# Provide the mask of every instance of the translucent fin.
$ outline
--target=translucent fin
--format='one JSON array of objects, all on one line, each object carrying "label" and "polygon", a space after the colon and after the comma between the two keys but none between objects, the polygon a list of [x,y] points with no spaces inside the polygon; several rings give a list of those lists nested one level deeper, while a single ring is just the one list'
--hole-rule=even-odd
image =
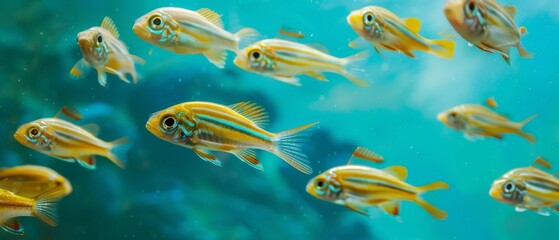
[{"label": "translucent fin", "polygon": [[74,65],[70,71],[70,73],[71,77],[75,79],[79,79],[84,77],[88,74],[91,69],[91,67],[87,61],[84,61],[86,60],[82,58]]},{"label": "translucent fin", "polygon": [[85,168],[90,170],[94,170],[96,169],[96,165],[95,158],[92,156],[85,156],[77,158],[76,159],[76,160],[79,164],[80,165]]},{"label": "translucent fin", "polygon": [[370,46],[371,44],[364,39],[365,38],[359,37],[355,39],[348,44],[349,47],[356,49],[362,48],[366,48]]},{"label": "translucent fin", "polygon": [[536,142],[536,138],[532,135],[528,133],[523,132],[521,129],[529,122],[538,116],[539,115],[534,115],[530,117],[529,117],[518,124],[518,134],[529,142],[534,143]]},{"label": "translucent fin", "polygon": [[81,120],[83,117],[81,113],[75,108],[70,106],[63,106],[54,116],[54,118],[60,118],[60,114],[63,114],[73,119],[74,120]]},{"label": "translucent fin", "polygon": [[312,170],[307,159],[307,156],[301,153],[301,144],[305,141],[308,136],[308,132],[304,131],[319,123],[316,122],[285,131],[276,134],[273,140],[275,145],[270,151],[292,166],[298,170],[306,174],[311,174]]},{"label": "translucent fin", "polygon": [[88,124],[80,126],[85,130],[92,134],[92,135],[97,136],[100,131],[100,127],[96,124]]},{"label": "translucent fin", "polygon": [[535,159],[531,166],[533,167],[540,168],[542,167],[546,169],[551,169],[552,165],[542,157],[540,156]]},{"label": "translucent fin", "polygon": [[522,45],[521,46],[519,41],[517,48],[520,56],[524,58],[532,58],[534,57],[534,53],[527,51]]},{"label": "translucent fin", "polygon": [[242,102],[238,103],[228,106],[230,108],[234,111],[242,115],[250,120],[258,126],[260,127],[264,127],[268,122],[268,115],[265,109],[259,105],[255,103],[249,102],[251,101],[245,101],[247,102]]},{"label": "translucent fin", "polygon": [[346,202],[345,206],[350,209],[358,213],[368,216],[370,216],[369,212],[366,206],[358,206],[353,204],[347,203]]},{"label": "translucent fin", "polygon": [[234,36],[237,40],[237,47],[236,51],[243,49],[249,46],[254,42],[256,41],[259,35],[259,34],[256,30],[249,28],[244,28],[234,34]]},{"label": "translucent fin", "polygon": [[504,9],[511,18],[514,18],[516,15],[517,10],[516,7],[512,6],[503,6]]},{"label": "translucent fin", "polygon": [[398,216],[400,212],[399,208],[400,202],[396,200],[392,201],[387,201],[378,205],[379,207],[380,208],[384,210],[387,213],[393,216]]},{"label": "translucent fin", "polygon": [[115,38],[119,38],[119,33],[114,23],[110,17],[106,16],[103,20],[102,25],[101,23],[101,28],[102,28],[110,32]]},{"label": "translucent fin", "polygon": [[111,142],[110,141],[111,147],[107,157],[109,159],[118,166],[123,169],[125,168],[126,161],[126,157],[127,153],[131,146],[128,142],[128,138],[124,137]]},{"label": "translucent fin", "polygon": [[455,44],[453,41],[447,40],[430,40],[431,45],[430,50],[429,52],[440,57],[447,58],[452,58],[454,55]]},{"label": "translucent fin", "polygon": [[235,155],[237,157],[242,161],[248,164],[254,168],[259,170],[262,171],[264,170],[263,166],[258,159],[254,151],[250,149],[246,149],[244,150],[240,150],[232,152],[231,153]]},{"label": "translucent fin", "polygon": [[419,33],[421,26],[421,22],[419,19],[415,18],[409,18],[405,19],[405,24],[408,29],[413,33]]},{"label": "translucent fin", "polygon": [[55,188],[36,197],[36,202],[33,208],[33,215],[52,226],[56,226],[59,220],[58,218],[57,207],[58,201],[64,196],[63,192],[65,191],[64,188]]},{"label": "translucent fin", "polygon": [[107,83],[107,79],[106,79],[107,77],[105,72],[101,69],[97,69],[98,77],[98,81],[101,86],[105,87]]},{"label": "translucent fin", "polygon": [[[130,80],[127,79],[125,74],[122,72],[118,70],[111,68],[107,66],[103,68],[103,70],[109,73],[116,75],[123,81],[127,83],[130,83]],[[137,81],[134,80],[135,84]]]},{"label": "translucent fin", "polygon": [[312,72],[308,72],[305,74],[311,77],[321,81],[328,82],[328,81],[324,76],[323,74],[315,71],[310,71]]},{"label": "translucent fin", "polygon": [[407,177],[407,170],[405,167],[401,166],[389,166],[391,167],[384,168],[383,171],[403,181],[405,181]]},{"label": "translucent fin", "polygon": [[208,58],[209,61],[216,66],[221,69],[224,68],[227,56],[227,52],[224,50],[210,50],[212,51],[207,51],[203,53],[206,58]]},{"label": "translucent fin", "polygon": [[317,50],[318,50],[324,53],[329,54],[329,51],[327,47],[321,44],[317,43],[308,43],[310,44],[305,44],[305,45]]},{"label": "translucent fin", "polygon": [[129,55],[135,63],[141,64],[144,65],[146,63],[145,60],[137,56],[133,55]]},{"label": "translucent fin", "polygon": [[208,152],[197,148],[193,148],[193,150],[198,156],[204,160],[209,162],[217,166],[221,167],[222,165],[220,160],[219,160],[213,155]]},{"label": "translucent fin", "polygon": [[524,212],[528,209],[524,208],[522,208],[517,206],[516,208],[515,206],[515,211],[518,212]]},{"label": "translucent fin", "polygon": [[195,11],[205,18],[210,22],[218,27],[223,29],[224,25],[221,19],[221,15],[218,14],[212,10],[207,8],[202,8]]},{"label": "translucent fin", "polygon": [[368,83],[363,80],[368,78],[368,72],[365,65],[367,64],[368,51],[363,51],[359,53],[349,57],[343,59],[342,65],[343,69],[341,73],[342,75],[350,80],[354,83],[358,85],[363,87],[367,87]]},{"label": "translucent fin", "polygon": [[21,236],[25,234],[24,231],[24,229],[20,221],[16,218],[12,218],[7,220],[1,225],[0,226],[1,228],[9,233],[16,235],[20,235]]},{"label": "translucent fin", "polygon": [[289,76],[279,76],[275,75],[271,77],[282,82],[297,86],[302,86],[302,85],[297,77]]},{"label": "translucent fin", "polygon": [[353,159],[358,158],[358,159],[367,160],[379,163],[384,161],[384,158],[380,155],[370,150],[363,147],[357,147],[354,151],[347,163],[348,166],[352,163]]}]

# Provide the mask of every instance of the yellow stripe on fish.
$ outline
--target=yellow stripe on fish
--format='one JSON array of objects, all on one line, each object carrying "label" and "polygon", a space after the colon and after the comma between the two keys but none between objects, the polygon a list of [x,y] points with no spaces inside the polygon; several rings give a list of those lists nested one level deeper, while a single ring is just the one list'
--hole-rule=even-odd
[{"label": "yellow stripe on fish", "polygon": [[249,28],[242,29],[238,32],[234,34],[230,33],[223,29],[223,24],[220,15],[209,9],[204,8],[194,11],[181,8],[171,7],[162,7],[154,10],[138,18],[133,26],[133,30],[138,37],[150,43],[162,48],[176,53],[187,54],[203,54],[208,60],[219,68],[223,68],[227,57],[226,50],[237,52],[240,45],[246,45],[258,33],[254,30]]},{"label": "yellow stripe on fish", "polygon": [[400,19],[397,15],[390,11],[381,7],[375,6],[369,6],[351,12],[347,17],[347,22],[360,37],[350,43],[349,46],[356,48],[366,47],[368,41],[372,44],[376,51],[380,53],[380,49],[401,52],[415,59],[415,55],[411,52],[415,50],[425,51],[445,58],[453,58],[455,43],[447,40],[429,40],[419,35],[419,32],[421,23],[419,19],[414,18]]},{"label": "yellow stripe on fish", "polygon": [[352,210],[371,217],[370,207],[378,207],[384,210],[385,212],[394,216],[399,216],[399,202],[403,200],[415,202],[436,218],[443,219],[447,218],[447,213],[435,207],[421,198],[422,194],[428,191],[440,189],[447,189],[448,185],[443,182],[437,182],[420,187],[413,186],[405,182],[407,175],[407,168],[400,166],[393,166],[381,170],[365,166],[355,165],[351,164],[353,158],[357,158],[377,162],[383,157],[369,150],[358,147],[349,160],[347,165],[335,167],[326,171],[310,180],[307,185],[306,190],[308,193],[317,198],[345,206]]},{"label": "yellow stripe on fish", "polygon": [[240,51],[234,61],[237,66],[247,71],[257,73],[292,85],[301,86],[299,79],[295,76],[302,75],[307,75],[322,81],[328,81],[322,74],[324,72],[331,72],[339,74],[350,80],[354,83],[360,86],[369,86],[365,80],[368,76],[365,68],[367,51],[345,58],[337,58],[310,46],[290,41],[279,39],[266,39],[255,43]]},{"label": "yellow stripe on fish", "polygon": [[146,128],[153,134],[159,138],[177,145],[193,149],[199,157],[221,167],[221,162],[210,151],[228,152],[234,155],[244,162],[257,169],[262,171],[263,167],[253,149],[265,150],[276,155],[303,173],[310,174],[312,170],[305,156],[301,151],[301,144],[305,135],[304,130],[318,123],[313,123],[275,134],[261,128],[268,118],[263,108],[253,103],[243,102],[228,106],[207,102],[188,102],[175,105],[155,113],[151,116],[146,124]]}]

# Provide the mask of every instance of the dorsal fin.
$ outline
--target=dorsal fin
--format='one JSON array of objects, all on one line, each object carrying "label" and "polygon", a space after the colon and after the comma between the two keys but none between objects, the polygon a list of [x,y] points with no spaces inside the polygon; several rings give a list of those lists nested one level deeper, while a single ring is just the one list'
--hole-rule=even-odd
[{"label": "dorsal fin", "polygon": [[354,158],[358,158],[363,160],[367,160],[379,163],[384,161],[384,158],[380,155],[370,150],[363,147],[357,147],[354,151],[349,160],[348,161],[347,165],[350,165],[352,161]]},{"label": "dorsal fin", "polygon": [[268,115],[264,108],[257,104],[249,101],[245,101],[247,102],[242,102],[231,105],[228,107],[247,118],[256,124],[257,126],[262,127],[266,125],[268,121]]},{"label": "dorsal fin", "polygon": [[102,25],[101,23],[101,28],[102,28],[110,32],[115,38],[119,38],[119,33],[114,23],[110,17],[106,16],[103,20]]},{"label": "dorsal fin", "polygon": [[305,44],[308,46],[315,49],[327,54],[329,54],[329,52],[328,48],[321,44],[317,43],[311,43],[309,44]]},{"label": "dorsal fin", "polygon": [[222,28],[224,27],[223,23],[221,19],[221,15],[218,14],[212,10],[207,8],[203,8],[196,10],[201,16],[207,19],[207,20],[220,28]]},{"label": "dorsal fin", "polygon": [[421,21],[419,19],[415,18],[408,18],[406,19],[405,20],[405,24],[408,29],[412,32],[415,33],[419,33],[421,25]]},{"label": "dorsal fin", "polygon": [[401,180],[406,180],[407,176],[407,170],[405,167],[401,166],[393,166],[383,169],[383,171],[396,177]]},{"label": "dorsal fin", "polygon": [[59,115],[62,114],[63,114],[75,120],[81,120],[83,117],[80,112],[76,109],[72,107],[68,106],[65,106],[59,110],[54,116],[54,118],[60,118]]},{"label": "dorsal fin", "polygon": [[94,124],[88,124],[81,126],[83,129],[91,133],[92,135],[97,136],[100,130],[100,127],[98,125]]},{"label": "dorsal fin", "polygon": [[514,18],[516,14],[517,10],[516,7],[512,6],[503,6],[504,9],[511,18]]},{"label": "dorsal fin", "polygon": [[551,164],[543,158],[544,157],[538,156],[534,161],[531,166],[537,168],[545,167],[543,168],[547,169],[551,169]]}]

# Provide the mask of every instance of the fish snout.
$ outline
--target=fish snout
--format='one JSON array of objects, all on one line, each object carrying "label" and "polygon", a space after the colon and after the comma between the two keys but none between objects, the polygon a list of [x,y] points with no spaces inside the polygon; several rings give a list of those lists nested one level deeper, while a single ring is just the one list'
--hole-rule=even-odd
[{"label": "fish snout", "polygon": [[464,17],[462,11],[461,2],[459,1],[455,1],[451,0],[449,1],[448,1],[444,8],[444,12],[445,16],[450,23],[456,28],[458,26],[462,25],[464,22]]},{"label": "fish snout", "polygon": [[140,21],[140,19],[138,19],[132,28],[133,32],[139,37],[143,39],[147,40],[151,38],[151,34],[146,28],[144,25],[143,21]]},{"label": "fish snout", "polygon": [[362,14],[359,13],[354,11],[349,14],[346,19],[347,23],[354,29],[357,30],[363,27],[362,18]]},{"label": "fish snout", "polygon": [[443,123],[446,123],[446,113],[442,112],[444,113],[439,113],[437,116],[437,120]]},{"label": "fish snout", "polygon": [[26,143],[26,138],[20,134],[16,132],[14,135],[14,137],[16,140],[18,142],[23,145],[27,144]]}]

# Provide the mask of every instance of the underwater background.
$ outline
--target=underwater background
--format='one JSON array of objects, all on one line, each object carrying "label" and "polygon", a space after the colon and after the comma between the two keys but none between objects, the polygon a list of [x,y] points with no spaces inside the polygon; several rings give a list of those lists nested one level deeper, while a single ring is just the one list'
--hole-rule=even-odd
[{"label": "underwater background", "polygon": [[[300,88],[238,69],[232,62],[234,55],[230,52],[225,69],[218,69],[200,55],[180,55],[161,49],[139,39],[131,30],[135,19],[158,7],[172,6],[190,9],[209,8],[222,15],[226,30],[234,32],[244,27],[256,28],[264,37],[273,38],[283,25],[296,27],[308,35],[301,42],[322,44],[335,56],[345,57],[359,52],[346,45],[358,35],[345,23],[348,12],[369,5],[380,5],[403,17],[416,17],[422,20],[422,35],[430,39],[441,38],[439,31],[453,29],[443,15],[445,1],[381,0],[372,1],[308,0],[148,1],[61,1],[23,0],[0,2],[0,45],[0,138],[0,165],[4,167],[28,164],[49,166],[72,182],[74,191],[59,204],[60,224],[55,229],[35,218],[22,218],[27,234],[21,238],[0,231],[0,239],[420,239],[554,239],[559,221],[557,214],[545,217],[530,211],[517,214],[512,206],[501,204],[487,195],[492,181],[511,169],[530,165],[537,156],[543,155],[559,170],[559,73],[557,40],[559,36],[559,6],[555,0],[526,1],[500,0],[501,5],[514,5],[519,9],[515,21],[530,32],[521,40],[526,49],[536,54],[534,59],[521,59],[514,48],[510,67],[498,55],[482,52],[458,36],[454,59],[448,60],[417,51],[417,60],[389,51],[383,57],[373,51],[369,60],[370,87],[362,88],[335,74],[327,74],[327,83],[302,76]],[[270,153],[257,151],[266,171],[256,171],[230,154],[218,154],[224,165],[220,168],[199,159],[193,151],[157,139],[143,127],[151,113],[181,102],[206,101],[227,105],[248,100],[261,104],[270,114],[269,132],[277,132],[315,121],[321,122],[304,147],[314,170],[312,176],[302,174]],[[305,185],[311,177],[334,166],[344,165],[356,146],[364,146],[384,156],[386,162],[370,166],[381,168],[403,164],[409,171],[407,182],[417,186],[437,181],[446,181],[451,189],[426,193],[423,198],[449,213],[447,220],[436,220],[415,203],[403,202],[401,206],[401,223],[385,213],[370,219],[341,206],[314,198],[305,192]],[[102,157],[94,171],[38,153],[17,143],[12,135],[21,124],[43,117],[51,117],[64,105],[76,106],[86,117],[78,124],[95,123],[101,126],[100,138],[109,140],[128,135],[133,142],[124,171]],[[106,15],[112,18],[131,53],[142,57],[148,63],[136,67],[143,77],[137,85],[125,83],[109,74],[107,88],[100,87],[93,71],[80,81],[69,78],[69,69],[82,57],[76,42],[76,33],[99,24]],[[517,122],[536,113],[538,117],[524,128],[538,138],[533,145],[518,136],[507,136],[501,141],[493,139],[471,141],[436,120],[437,113],[456,105],[467,103],[481,103],[489,97],[496,97],[500,110]]]}]

